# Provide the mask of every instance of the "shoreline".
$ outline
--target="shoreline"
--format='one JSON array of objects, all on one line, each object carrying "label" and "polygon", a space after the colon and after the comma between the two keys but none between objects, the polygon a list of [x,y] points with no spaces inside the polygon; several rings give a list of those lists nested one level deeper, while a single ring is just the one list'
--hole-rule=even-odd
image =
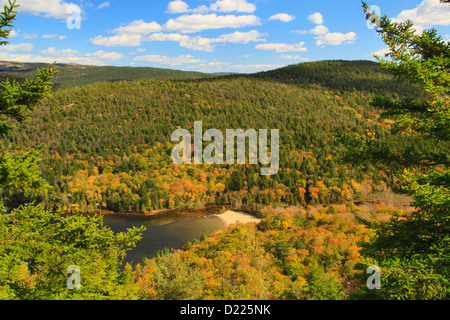
[{"label": "shoreline", "polygon": [[217,217],[218,218],[223,222],[226,227],[228,227],[233,224],[244,223],[253,223],[257,224],[262,220],[250,214],[240,211],[235,211],[229,210],[225,212],[220,214],[214,214],[213,216]]}]

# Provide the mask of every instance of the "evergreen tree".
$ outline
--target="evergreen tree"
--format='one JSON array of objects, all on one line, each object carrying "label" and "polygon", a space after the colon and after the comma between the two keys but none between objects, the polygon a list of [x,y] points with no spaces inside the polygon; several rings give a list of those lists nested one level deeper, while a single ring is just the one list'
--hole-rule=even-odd
[{"label": "evergreen tree", "polygon": [[[364,252],[367,259],[381,268],[383,272],[382,288],[375,296],[386,299],[450,299],[450,171],[445,163],[434,163],[427,174],[408,171],[404,171],[405,189],[414,199],[413,205],[418,209],[405,219],[397,217],[386,223],[380,223],[376,228],[376,236],[369,244],[364,246]],[[424,31],[420,34],[416,34],[412,22],[394,22],[385,16],[380,19],[380,24],[377,30],[391,51],[386,55],[391,59],[380,61],[384,67],[398,76],[423,85],[430,98],[427,103],[410,100],[401,101],[378,97],[373,100],[373,105],[387,110],[400,116],[399,124],[404,131],[408,127],[412,132],[431,136],[443,142],[448,146],[450,135],[450,112],[449,107],[450,85],[450,43],[443,40],[434,29]],[[363,6],[368,14],[367,19],[373,19],[369,11],[369,6],[363,2]]]}]

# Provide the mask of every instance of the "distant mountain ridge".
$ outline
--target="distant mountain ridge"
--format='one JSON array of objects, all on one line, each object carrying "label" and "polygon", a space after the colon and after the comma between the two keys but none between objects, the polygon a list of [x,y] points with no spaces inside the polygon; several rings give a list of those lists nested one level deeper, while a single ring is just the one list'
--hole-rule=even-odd
[{"label": "distant mountain ridge", "polygon": [[[192,80],[196,79],[217,77],[217,74],[210,74],[198,72],[146,67],[124,67],[102,66],[93,66],[73,64],[56,64],[60,70],[53,80],[56,88],[78,86],[86,85],[101,82],[108,82],[129,81],[151,79],[174,80]],[[15,79],[20,82],[27,78],[31,78],[36,72],[36,68],[47,68],[51,64],[43,63],[28,63],[4,61],[0,61],[0,80],[3,81],[7,78],[11,79]]]},{"label": "distant mountain ridge", "polygon": [[[382,69],[379,63],[365,60],[325,60],[314,62],[306,62],[290,65],[277,69],[249,74],[234,72],[205,73],[192,71],[186,71],[148,67],[129,67],[95,66],[72,64],[57,64],[60,70],[53,80],[56,89],[67,87],[82,86],[102,82],[112,82],[154,79],[163,80],[209,80],[215,78],[227,78],[242,77],[294,84],[301,86],[321,86],[340,91],[350,91],[354,90],[363,91],[379,92],[389,88],[393,91],[401,93],[404,89],[405,84],[393,80],[392,75]],[[32,78],[38,68],[47,68],[51,64],[43,63],[28,63],[4,61],[0,61],[0,81],[7,79],[14,79],[20,82],[27,78]]]}]

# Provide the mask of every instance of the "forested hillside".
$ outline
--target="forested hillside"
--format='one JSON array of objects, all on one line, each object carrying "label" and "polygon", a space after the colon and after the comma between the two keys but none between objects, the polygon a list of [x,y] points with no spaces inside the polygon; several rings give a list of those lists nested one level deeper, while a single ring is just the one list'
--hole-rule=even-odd
[{"label": "forested hillside", "polygon": [[[160,79],[185,80],[216,77],[216,75],[197,72],[183,71],[146,67],[123,67],[101,66],[95,66],[71,64],[56,64],[60,71],[52,80],[55,84],[55,88],[59,88],[86,85],[101,82],[106,82],[129,81],[147,79]],[[22,63],[16,62],[0,61],[0,80],[8,79],[15,79],[21,81],[34,75],[37,68],[47,68],[51,65],[44,63]]]},{"label": "forested hillside", "polygon": [[[393,97],[425,97],[422,89],[397,82],[375,63],[362,61],[325,61],[295,65],[265,73],[240,76],[235,75],[222,78],[184,81],[162,80],[142,80],[131,82],[100,83],[57,90],[53,98],[44,100],[24,125],[11,131],[2,147],[14,154],[40,145],[43,175],[51,187],[49,193],[39,195],[38,200],[53,208],[59,207],[72,212],[85,212],[103,209],[120,212],[147,212],[163,208],[196,207],[209,203],[226,204],[256,212],[259,205],[295,205],[338,204],[363,199],[371,193],[398,187],[401,183],[395,173],[395,165],[350,165],[346,159],[348,148],[354,140],[377,144],[400,156],[430,155],[444,157],[449,156],[439,144],[420,137],[415,138],[392,134],[393,118],[381,117],[381,112],[368,105],[369,97],[375,93]],[[193,132],[193,121],[203,121],[203,129],[216,128],[223,132],[227,129],[280,129],[280,171],[274,176],[260,176],[258,165],[213,166],[199,165],[174,165],[170,157],[174,144],[170,139],[175,128],[184,128]],[[13,204],[33,201],[33,195],[10,194],[4,195]]]}]

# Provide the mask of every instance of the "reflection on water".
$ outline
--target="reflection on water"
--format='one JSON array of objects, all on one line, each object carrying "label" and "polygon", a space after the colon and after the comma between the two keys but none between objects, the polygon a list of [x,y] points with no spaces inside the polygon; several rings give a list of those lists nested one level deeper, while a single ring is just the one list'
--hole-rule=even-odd
[{"label": "reflection on water", "polygon": [[159,251],[165,248],[174,249],[181,249],[188,242],[201,237],[205,231],[210,234],[226,228],[220,219],[214,216],[184,220],[178,215],[173,215],[167,214],[155,216],[116,214],[103,215],[104,225],[109,227],[115,232],[126,232],[128,228],[135,226],[139,227],[143,225],[148,229],[143,232],[142,238],[132,250],[127,252],[127,256],[125,261],[133,264],[141,262],[142,258],[151,258],[156,256]]}]

